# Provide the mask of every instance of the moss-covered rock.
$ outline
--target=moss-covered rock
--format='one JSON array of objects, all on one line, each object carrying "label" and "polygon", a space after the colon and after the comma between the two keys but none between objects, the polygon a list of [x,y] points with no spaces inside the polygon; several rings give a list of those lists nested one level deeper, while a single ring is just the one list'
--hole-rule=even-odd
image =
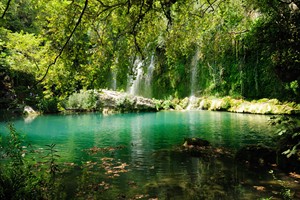
[{"label": "moss-covered rock", "polygon": [[248,102],[250,101],[240,100],[232,100],[231,103],[231,107],[227,110],[231,112],[243,113],[264,114],[295,114],[299,113],[299,107],[298,109],[296,105],[292,107],[287,104],[283,104],[277,100],[275,99],[268,100],[264,99],[256,101],[254,101]]},{"label": "moss-covered rock", "polygon": [[204,110],[208,110],[210,108],[211,102],[210,100],[206,98],[202,98],[200,101],[199,105],[199,109]]},{"label": "moss-covered rock", "polygon": [[189,98],[187,97],[183,99],[182,99],[179,104],[179,106],[183,108],[184,109],[186,109],[189,103]]}]

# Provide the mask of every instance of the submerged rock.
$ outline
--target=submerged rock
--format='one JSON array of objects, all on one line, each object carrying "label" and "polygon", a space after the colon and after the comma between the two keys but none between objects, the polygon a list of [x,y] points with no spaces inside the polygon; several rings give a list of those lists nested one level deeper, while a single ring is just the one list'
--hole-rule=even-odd
[{"label": "submerged rock", "polygon": [[187,148],[200,147],[205,147],[210,146],[210,143],[206,140],[199,138],[187,138],[183,139],[185,140],[184,144],[182,145]]},{"label": "submerged rock", "polygon": [[210,144],[209,141],[199,138],[185,138],[184,141],[184,143],[181,148],[180,151],[183,152],[190,154],[191,156],[200,157],[206,159],[214,158],[219,157],[223,157],[223,156],[227,157],[231,157],[231,153],[226,149],[221,147],[215,147]]}]

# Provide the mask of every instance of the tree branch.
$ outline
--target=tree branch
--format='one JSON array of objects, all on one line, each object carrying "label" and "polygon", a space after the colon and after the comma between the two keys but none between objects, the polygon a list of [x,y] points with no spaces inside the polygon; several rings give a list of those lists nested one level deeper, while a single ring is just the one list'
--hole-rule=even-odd
[{"label": "tree branch", "polygon": [[71,33],[67,39],[65,43],[52,63],[48,65],[48,66],[45,73],[41,79],[37,81],[35,85],[39,84],[40,83],[44,80],[48,73],[51,66],[55,65],[58,59],[59,59],[67,45],[71,39],[77,28],[81,22],[82,19],[86,9],[88,5],[88,0],[85,0],[85,4],[83,9],[82,12],[81,12],[77,22]]},{"label": "tree branch", "polygon": [[6,7],[1,17],[3,19],[10,5],[11,1],[12,0],[8,0],[8,3],[7,1]]},{"label": "tree branch", "polygon": [[199,10],[200,14],[196,13],[189,13],[189,14],[197,17],[202,18],[204,17],[205,13],[210,12],[214,12],[216,8],[218,8],[222,2],[221,0],[219,3],[220,4],[215,5],[216,2],[217,4],[218,0],[214,0],[212,3],[210,0],[206,0],[206,1],[208,5],[206,8],[206,5],[205,7],[206,3],[203,3],[199,8]]}]

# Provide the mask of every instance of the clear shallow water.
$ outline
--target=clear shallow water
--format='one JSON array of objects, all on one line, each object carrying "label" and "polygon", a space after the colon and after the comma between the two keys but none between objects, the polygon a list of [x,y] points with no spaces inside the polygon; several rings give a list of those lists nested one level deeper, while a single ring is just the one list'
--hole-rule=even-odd
[{"label": "clear shallow water", "polygon": [[[84,173],[74,172],[70,173],[68,179],[72,181],[77,180],[76,184],[69,184],[69,197],[75,197],[74,193],[89,189],[84,187],[85,182],[104,182],[98,187],[103,188],[96,193],[88,194],[103,199],[138,199],[138,195],[144,199],[156,198],[161,199],[252,199],[271,196],[273,191],[263,192],[256,190],[254,186],[261,185],[267,186],[269,181],[273,180],[271,175],[265,171],[247,171],[244,167],[237,164],[231,159],[224,158],[220,159],[206,159],[192,157],[174,150],[183,143],[184,137],[198,137],[208,140],[215,146],[220,146],[228,148],[234,151],[244,145],[257,143],[272,144],[273,128],[268,125],[269,116],[201,111],[175,112],[174,111],[153,113],[103,115],[98,113],[71,115],[50,115],[40,116],[31,120],[22,118],[13,120],[16,129],[26,135],[26,139],[36,148],[44,148],[46,144],[55,143],[60,156],[60,162],[72,162],[83,166],[87,165],[94,169],[95,173],[92,177],[85,177],[84,181],[75,176]],[[103,152],[90,154],[85,150],[94,147],[117,147],[122,145],[122,148],[114,151]],[[123,163],[127,172],[121,172],[113,179],[105,167],[108,161],[112,169],[117,169]],[[7,132],[6,125],[4,121],[0,125],[0,133]],[[279,186],[273,186],[272,190],[280,190]],[[109,189],[103,189],[105,184],[109,184]],[[93,166],[89,165],[90,161],[95,162]],[[106,162],[103,158],[111,159]]]}]

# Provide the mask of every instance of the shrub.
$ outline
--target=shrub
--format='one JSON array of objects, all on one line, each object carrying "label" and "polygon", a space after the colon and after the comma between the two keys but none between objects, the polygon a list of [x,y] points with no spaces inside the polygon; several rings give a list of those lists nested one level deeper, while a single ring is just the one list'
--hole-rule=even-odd
[{"label": "shrub", "polygon": [[37,109],[38,107],[39,111],[46,113],[53,113],[58,112],[58,102],[57,98],[45,98],[38,100]]},{"label": "shrub", "polygon": [[136,102],[134,98],[126,95],[127,96],[123,96],[122,98],[117,99],[116,105],[118,109],[120,109],[122,111],[127,111],[132,110]]},{"label": "shrub", "polygon": [[228,97],[224,97],[222,100],[222,109],[224,110],[228,110],[231,106],[231,101],[232,101],[231,97],[227,96]]},{"label": "shrub", "polygon": [[86,91],[82,90],[78,93],[74,93],[71,95],[69,97],[66,103],[66,109],[87,110],[96,110],[99,103],[98,93],[93,90],[90,90]]},{"label": "shrub", "polygon": [[175,107],[175,105],[173,105],[171,100],[164,100],[161,105],[164,110],[174,109]]}]

